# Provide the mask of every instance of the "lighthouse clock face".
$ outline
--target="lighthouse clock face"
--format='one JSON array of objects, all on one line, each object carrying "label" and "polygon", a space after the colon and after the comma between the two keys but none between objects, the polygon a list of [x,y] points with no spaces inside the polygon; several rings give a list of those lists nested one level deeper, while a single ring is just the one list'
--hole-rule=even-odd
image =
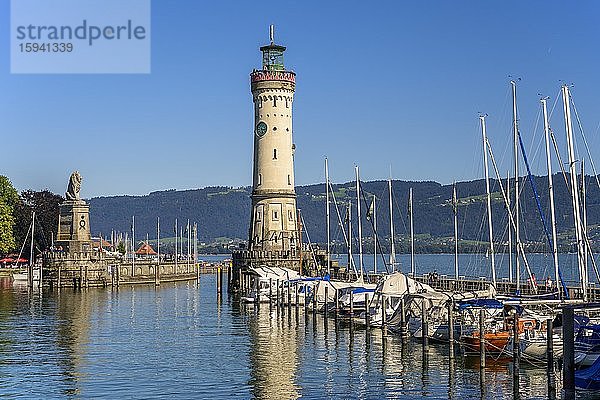
[{"label": "lighthouse clock face", "polygon": [[256,127],[256,134],[260,137],[262,137],[267,131],[267,126],[265,122],[262,121],[258,123]]}]

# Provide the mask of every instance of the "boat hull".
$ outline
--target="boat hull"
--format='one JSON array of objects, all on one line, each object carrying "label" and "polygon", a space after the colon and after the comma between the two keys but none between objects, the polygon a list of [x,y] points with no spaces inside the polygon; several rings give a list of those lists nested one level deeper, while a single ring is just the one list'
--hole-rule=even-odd
[{"label": "boat hull", "polygon": [[[509,343],[510,338],[510,334],[504,330],[499,332],[489,332],[484,334],[485,346],[486,354],[499,354],[505,352]],[[480,354],[480,337],[478,332],[475,332],[471,335],[465,335],[461,336],[461,341],[464,345],[466,354]]]}]

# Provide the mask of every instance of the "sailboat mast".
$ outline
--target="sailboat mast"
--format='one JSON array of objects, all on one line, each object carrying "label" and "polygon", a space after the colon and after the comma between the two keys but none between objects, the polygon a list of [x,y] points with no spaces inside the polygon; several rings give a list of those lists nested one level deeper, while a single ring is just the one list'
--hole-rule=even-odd
[{"label": "sailboat mast", "polygon": [[177,217],[175,220],[175,230],[174,228],[175,236],[175,271],[173,272],[177,273],[178,269],[178,249],[177,240],[178,240]]},{"label": "sailboat mast", "polygon": [[35,260],[34,249],[34,242],[35,220],[35,210],[32,214],[31,235],[30,253],[30,257],[28,271],[28,283],[30,288],[33,288],[33,268]]},{"label": "sailboat mast", "polygon": [[[514,159],[514,211],[515,233],[515,248],[518,248],[520,243],[519,204],[519,153],[518,149],[519,143],[519,138],[516,96],[516,82],[512,80],[510,82],[512,90],[513,114],[513,137],[514,153],[513,151]],[[516,282],[517,293],[520,289],[520,261],[518,251],[515,251]]]},{"label": "sailboat mast", "polygon": [[558,259],[557,237],[556,226],[555,209],[554,196],[553,183],[551,159],[550,146],[550,131],[547,110],[547,101],[544,97],[541,101],[543,113],[545,138],[548,181],[548,187],[550,204],[552,239],[552,251],[554,268],[555,282],[556,287],[559,293],[559,298],[562,298],[562,292],[560,289],[560,277]]},{"label": "sailboat mast", "polygon": [[362,235],[361,210],[361,201],[360,188],[359,167],[355,165],[356,179],[357,206],[358,226],[359,253],[359,264],[360,268],[361,280],[362,282],[364,269],[363,258]]},{"label": "sailboat mast", "polygon": [[585,238],[586,240],[588,232],[587,225],[587,218],[586,193],[585,175],[584,168],[584,158],[581,161],[581,203],[582,227],[583,231],[582,240],[584,241],[583,246],[583,262],[585,281],[587,283],[589,283],[588,256],[588,249],[585,243]]},{"label": "sailboat mast", "polygon": [[330,230],[330,210],[329,183],[328,160],[329,159],[325,158],[325,178],[326,184],[325,182],[326,190],[326,216],[327,250],[326,258],[327,262],[327,274],[330,274],[331,259]]},{"label": "sailboat mast", "polygon": [[492,219],[491,206],[491,198],[489,178],[488,162],[487,151],[487,140],[486,131],[485,116],[481,115],[480,117],[483,143],[484,166],[486,187],[487,210],[488,220],[489,241],[490,249],[490,257],[492,276],[492,281],[495,288],[496,286],[495,254],[494,250],[493,235]]},{"label": "sailboat mast", "polygon": [[393,218],[393,205],[392,186],[392,182],[391,177],[388,181],[389,195],[389,204],[390,226],[390,239],[391,245],[390,260],[390,264],[392,272],[396,271],[395,270],[395,266],[396,262],[395,257],[394,231]]},{"label": "sailboat mast", "polygon": [[[513,260],[512,253],[513,255],[512,246],[512,229],[510,225],[510,218],[509,218],[507,231],[508,235],[508,251],[509,271],[508,269],[509,277],[509,282],[513,283]],[[507,196],[507,205],[506,209],[509,216],[511,212],[510,201],[510,172],[507,172],[507,184],[506,182],[508,198]],[[515,254],[517,251],[515,248]]]},{"label": "sailboat mast", "polygon": [[[352,217],[351,206],[351,202],[349,199],[347,208],[347,212],[348,234],[348,243],[347,241],[348,247],[348,270],[354,263],[353,264],[352,243],[352,220],[351,215]],[[354,266],[354,271],[356,275],[357,273],[355,266]]]},{"label": "sailboat mast", "polygon": [[415,272],[414,251],[414,235],[413,212],[413,191],[412,186],[409,190],[409,209],[410,231],[411,254],[411,273],[413,278],[415,276]]},{"label": "sailboat mast", "polygon": [[133,256],[132,267],[132,275],[134,275],[135,267],[136,252],[135,239],[135,216],[132,216],[132,252]]},{"label": "sailboat mast", "polygon": [[457,216],[458,212],[458,205],[456,187],[455,181],[453,184],[453,195],[452,200],[454,219],[454,231],[455,253],[455,279],[458,280],[459,276],[459,271],[458,248],[458,220]]},{"label": "sailboat mast", "polygon": [[374,272],[376,275],[377,271],[377,227],[376,206],[376,197],[377,196],[373,195],[373,211],[372,216],[373,220],[374,236]]},{"label": "sailboat mast", "polygon": [[585,272],[583,267],[582,250],[582,241],[581,218],[579,211],[579,198],[577,178],[575,163],[576,163],[574,148],[574,144],[569,99],[569,91],[568,86],[563,85],[562,90],[565,124],[567,139],[571,189],[572,201],[574,217],[577,248],[578,264],[584,301],[587,300],[587,287],[585,279]]},{"label": "sailboat mast", "polygon": [[198,240],[198,233],[197,222],[194,222],[193,229],[193,237],[194,235],[193,244],[193,254],[193,263],[195,270],[196,268],[197,280],[199,283],[200,279],[200,272],[198,264],[198,246],[197,248]]},{"label": "sailboat mast", "polygon": [[186,264],[187,270],[185,271],[189,272],[190,263],[191,255],[191,235],[190,222],[188,218],[186,228],[187,238],[186,236],[187,244],[187,255],[186,260],[187,258]]}]

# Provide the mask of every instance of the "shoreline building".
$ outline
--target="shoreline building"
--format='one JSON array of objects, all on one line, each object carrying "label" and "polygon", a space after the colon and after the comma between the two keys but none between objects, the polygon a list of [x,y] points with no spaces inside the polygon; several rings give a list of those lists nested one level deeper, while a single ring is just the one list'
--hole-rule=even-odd
[{"label": "shoreline building", "polygon": [[301,250],[301,232],[294,185],[294,151],[292,121],[296,74],[285,68],[284,59],[285,47],[274,43],[273,25],[270,30],[270,44],[260,47],[262,54],[262,69],[253,71],[250,75],[251,91],[254,104],[254,143],[252,204],[247,250],[233,252],[234,284],[240,280],[242,271],[250,267],[265,266],[282,267],[300,270],[302,261]]}]

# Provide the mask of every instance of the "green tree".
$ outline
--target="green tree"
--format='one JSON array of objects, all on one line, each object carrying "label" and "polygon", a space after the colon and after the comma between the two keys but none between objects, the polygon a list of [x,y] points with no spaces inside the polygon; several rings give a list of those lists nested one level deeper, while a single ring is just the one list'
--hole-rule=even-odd
[{"label": "green tree", "polygon": [[0,253],[5,254],[15,249],[15,238],[13,232],[15,223],[14,210],[19,202],[19,198],[18,193],[9,179],[5,176],[0,176]]},{"label": "green tree", "polygon": [[[59,204],[65,199],[47,190],[39,191],[33,191],[29,190],[21,192],[20,201],[14,211],[15,219],[14,235],[18,245],[22,245],[25,241],[31,222],[33,212],[36,212],[36,217],[34,247],[38,253],[50,247],[53,238],[56,238],[58,226]],[[30,257],[28,245],[24,250],[24,254],[28,257]]]}]

